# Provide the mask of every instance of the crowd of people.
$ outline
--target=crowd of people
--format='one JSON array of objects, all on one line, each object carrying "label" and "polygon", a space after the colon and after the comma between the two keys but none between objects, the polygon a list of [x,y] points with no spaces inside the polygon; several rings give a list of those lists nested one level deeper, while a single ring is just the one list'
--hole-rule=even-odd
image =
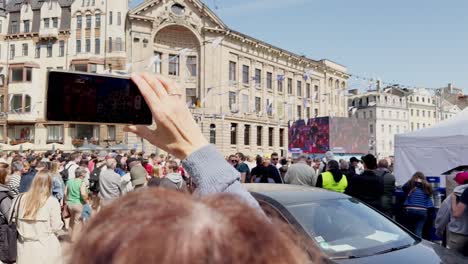
[{"label": "crowd of people", "polygon": [[[365,155],[360,159],[353,157],[348,161],[343,159],[335,160],[333,152],[327,152],[322,160],[317,158],[312,159],[307,155],[302,155],[295,159],[279,158],[277,153],[272,153],[269,158],[257,156],[255,165],[250,157],[246,157],[241,153],[232,154],[226,159],[241,173],[243,182],[250,183],[271,183],[300,185],[316,187],[347,194],[364,202],[391,218],[395,218],[399,215],[398,220],[409,230],[418,236],[423,238],[423,229],[430,216],[430,212],[434,207],[432,198],[433,190],[423,173],[417,172],[402,187],[404,198],[399,206],[394,198],[396,187],[396,181],[387,159],[378,160],[371,154]],[[439,237],[443,237],[443,233],[446,227],[449,227],[448,247],[468,256],[468,210],[463,209],[467,202],[468,194],[466,190],[464,199],[462,194],[468,185],[468,181],[460,177],[459,185],[444,203],[436,219]],[[399,212],[395,209],[401,207],[403,209]]]},{"label": "crowd of people", "polygon": [[[59,150],[37,153],[32,151],[0,153],[0,223],[2,232],[9,230],[7,239],[1,241],[0,258],[5,263],[68,263],[72,264],[127,263],[317,263],[325,256],[308,240],[304,239],[289,226],[279,220],[267,218],[256,199],[241,185],[246,182],[307,185],[349,194],[390,215],[395,181],[386,161],[378,161],[371,155],[348,161],[334,159],[333,153],[328,152],[323,160],[302,156],[295,160],[288,160],[274,153],[269,157],[246,157],[241,153],[225,157],[206,140],[181,97],[180,89],[168,78],[146,74],[133,74],[132,79],[137,85],[151,109],[157,128],[153,130],[144,126],[127,126],[126,130],[140,136],[169,154],[164,155],[130,152],[112,152],[104,151],[88,153],[78,152],[66,153]],[[430,200],[431,189],[422,173],[416,173],[405,186],[406,193],[405,208],[409,220],[407,227],[418,233],[427,208],[432,206]],[[452,197],[447,224],[459,246],[463,238],[455,236],[465,225],[455,222],[467,215],[468,191],[458,192],[461,197]],[[57,235],[66,231],[72,246],[65,253]]]}]

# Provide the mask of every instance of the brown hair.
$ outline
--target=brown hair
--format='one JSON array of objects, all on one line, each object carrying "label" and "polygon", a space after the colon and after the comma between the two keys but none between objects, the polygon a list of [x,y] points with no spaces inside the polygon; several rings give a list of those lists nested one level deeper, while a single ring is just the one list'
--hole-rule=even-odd
[{"label": "brown hair", "polygon": [[412,177],[409,183],[410,190],[414,190],[412,189],[416,188],[416,180],[419,179],[421,180],[422,185],[422,189],[427,195],[431,195],[433,194],[433,190],[431,185],[428,182],[425,176],[422,172],[416,172]]},{"label": "brown hair", "polygon": [[[70,264],[84,264],[111,263],[118,264],[149,263],[192,263],[196,264],[213,263],[310,263],[310,257],[303,248],[299,240],[286,225],[275,220],[270,221],[262,214],[245,204],[236,196],[229,194],[218,194],[199,200],[194,200],[188,195],[158,188],[152,188],[128,194],[100,211],[89,223],[70,254]],[[263,250],[254,250],[260,246]]]},{"label": "brown hair", "polygon": [[177,172],[177,171],[179,167],[177,163],[178,162],[172,161],[174,160],[170,160],[166,162],[166,164],[167,168],[172,170],[173,172]]},{"label": "brown hair", "polygon": [[3,168],[0,168],[0,184],[6,184],[6,180],[8,173],[7,169]]}]

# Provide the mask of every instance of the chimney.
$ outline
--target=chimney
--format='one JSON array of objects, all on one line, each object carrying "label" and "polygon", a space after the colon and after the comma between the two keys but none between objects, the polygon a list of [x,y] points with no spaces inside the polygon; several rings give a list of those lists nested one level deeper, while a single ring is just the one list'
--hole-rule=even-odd
[{"label": "chimney", "polygon": [[450,84],[449,82],[448,87],[449,94],[453,94],[453,87],[451,82]]}]

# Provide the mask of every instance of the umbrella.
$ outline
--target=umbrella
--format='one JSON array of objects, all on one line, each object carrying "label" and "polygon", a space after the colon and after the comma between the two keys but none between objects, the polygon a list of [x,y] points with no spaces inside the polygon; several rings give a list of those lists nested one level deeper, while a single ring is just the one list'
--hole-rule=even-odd
[{"label": "umbrella", "polygon": [[468,170],[468,165],[461,165],[463,166],[459,166],[451,169],[441,174],[444,175],[450,175],[452,172],[457,171],[461,171]]}]

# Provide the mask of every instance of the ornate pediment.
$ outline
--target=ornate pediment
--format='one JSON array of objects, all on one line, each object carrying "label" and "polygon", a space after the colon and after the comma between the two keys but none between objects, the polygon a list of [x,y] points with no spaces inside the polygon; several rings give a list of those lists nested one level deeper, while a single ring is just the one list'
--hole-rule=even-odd
[{"label": "ornate pediment", "polygon": [[140,19],[146,17],[149,21],[153,21],[153,28],[158,28],[167,24],[176,24],[188,26],[199,32],[204,26],[212,28],[227,29],[226,25],[207,7],[199,0],[148,0],[135,8],[130,13],[130,17],[137,17]]}]

